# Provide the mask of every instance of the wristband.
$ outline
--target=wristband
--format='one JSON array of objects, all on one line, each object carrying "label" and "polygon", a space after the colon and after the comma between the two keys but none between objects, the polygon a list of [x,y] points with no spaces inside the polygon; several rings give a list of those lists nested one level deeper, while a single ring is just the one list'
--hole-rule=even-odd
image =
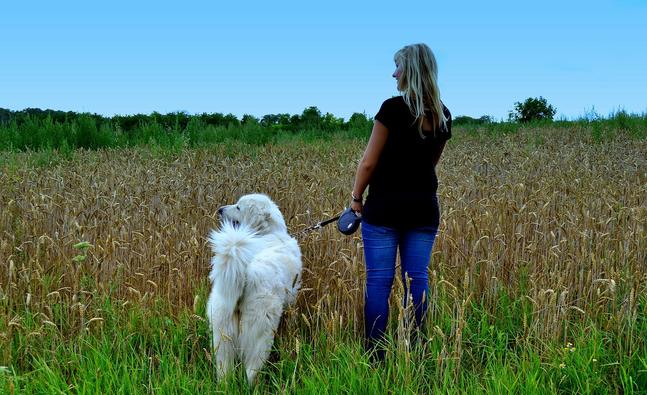
[{"label": "wristband", "polygon": [[351,194],[351,196],[353,201],[355,202],[362,203],[362,198],[360,197],[356,197],[353,191]]}]

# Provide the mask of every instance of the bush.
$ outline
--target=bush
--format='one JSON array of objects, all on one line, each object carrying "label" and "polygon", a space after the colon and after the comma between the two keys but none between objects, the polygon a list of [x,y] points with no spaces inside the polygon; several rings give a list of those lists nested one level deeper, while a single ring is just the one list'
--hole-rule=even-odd
[{"label": "bush", "polygon": [[514,111],[509,114],[510,120],[521,122],[529,122],[535,120],[552,120],[557,110],[553,106],[548,104],[546,99],[540,96],[539,98],[527,98],[523,103],[519,102],[515,103]]},{"label": "bush", "polygon": [[468,125],[485,125],[490,124],[494,122],[491,116],[487,115],[484,115],[478,118],[474,118],[469,116],[461,115],[454,118],[451,124],[455,126]]}]

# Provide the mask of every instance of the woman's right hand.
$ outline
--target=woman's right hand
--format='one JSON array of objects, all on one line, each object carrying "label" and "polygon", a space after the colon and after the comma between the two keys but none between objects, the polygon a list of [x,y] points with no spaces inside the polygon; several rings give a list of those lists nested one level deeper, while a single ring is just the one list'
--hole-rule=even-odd
[{"label": "woman's right hand", "polygon": [[352,201],[351,202],[350,207],[353,211],[361,216],[363,206],[362,202]]}]

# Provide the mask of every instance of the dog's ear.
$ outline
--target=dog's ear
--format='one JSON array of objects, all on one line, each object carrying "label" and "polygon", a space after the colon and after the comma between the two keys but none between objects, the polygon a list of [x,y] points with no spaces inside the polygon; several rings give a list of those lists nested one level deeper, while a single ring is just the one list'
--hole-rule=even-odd
[{"label": "dog's ear", "polygon": [[272,218],[268,221],[270,222],[287,232],[287,228],[285,220],[280,210],[276,204],[272,203],[271,207],[272,208],[268,210],[268,215]]},{"label": "dog's ear", "polygon": [[268,232],[270,227],[269,226],[268,218],[266,212],[258,207],[254,204],[250,204],[245,206],[244,213],[243,222],[251,227],[260,234],[264,234]]},{"label": "dog's ear", "polygon": [[262,234],[269,233],[274,226],[275,222],[273,217],[271,213],[266,211],[261,210],[257,210],[257,214],[254,220],[254,228]]}]

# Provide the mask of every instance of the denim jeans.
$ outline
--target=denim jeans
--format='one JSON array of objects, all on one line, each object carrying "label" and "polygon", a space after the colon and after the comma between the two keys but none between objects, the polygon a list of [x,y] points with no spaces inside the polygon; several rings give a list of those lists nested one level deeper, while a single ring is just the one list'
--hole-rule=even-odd
[{"label": "denim jeans", "polygon": [[[410,290],[414,306],[416,326],[419,329],[424,321],[428,303],[428,267],[434,242],[437,232],[437,228],[432,226],[409,229],[399,229],[373,225],[362,221],[362,232],[366,269],[366,280],[364,312],[365,316],[365,334],[369,349],[373,348],[383,339],[389,314],[389,298],[395,274],[396,254],[399,246],[402,279],[405,289],[405,297],[403,301],[405,308]],[[378,358],[384,358],[383,350],[378,350]]]}]

